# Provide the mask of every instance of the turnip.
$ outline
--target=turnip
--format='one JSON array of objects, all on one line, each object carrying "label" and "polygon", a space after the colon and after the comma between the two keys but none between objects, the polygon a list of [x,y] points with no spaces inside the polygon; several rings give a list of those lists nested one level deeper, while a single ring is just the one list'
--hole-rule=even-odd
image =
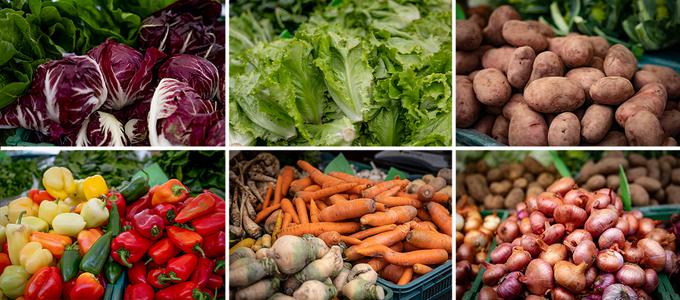
[{"label": "turnip", "polygon": [[336,275],[341,271],[343,266],[342,249],[338,246],[333,246],[323,257],[312,262],[304,268],[304,269],[288,279],[283,285],[283,289],[284,293],[288,294],[296,290],[304,282],[312,280],[316,280],[323,281]]},{"label": "turnip", "polygon": [[336,290],[340,291],[345,284],[346,284],[348,280],[347,279],[350,273],[352,266],[350,263],[345,263],[342,269],[341,270],[333,280],[333,283],[336,288]]},{"label": "turnip", "polygon": [[247,286],[267,276],[279,274],[275,261],[271,258],[267,258],[258,260],[250,257],[246,257],[238,260],[230,265],[229,280],[231,286],[238,287]]},{"label": "turnip", "polygon": [[328,279],[325,283],[320,281],[314,280],[304,282],[293,294],[293,297],[297,300],[328,300],[334,297],[337,292],[335,288]]},{"label": "turnip", "polygon": [[363,263],[354,265],[354,266],[351,270],[348,276],[347,281],[351,281],[357,278],[361,278],[369,282],[374,283],[377,281],[378,275],[376,271],[374,271],[370,265]]},{"label": "turnip", "polygon": [[329,250],[323,241],[313,236],[304,236],[303,238],[288,235],[278,238],[272,246],[272,258],[276,261],[279,271],[285,274],[294,274],[300,271],[310,262],[324,256]]},{"label": "turnip", "polygon": [[245,257],[252,258],[256,258],[256,253],[251,249],[247,247],[240,247],[236,249],[229,256],[229,258],[230,264],[235,262],[241,259],[242,258],[247,258]]},{"label": "turnip", "polygon": [[275,294],[271,296],[268,300],[294,300],[296,299],[292,297],[284,294],[282,293],[275,293]]},{"label": "turnip", "polygon": [[273,278],[271,279],[267,279],[261,280],[245,288],[241,289],[236,293],[235,298],[237,300],[262,300],[266,299],[272,295],[276,289],[278,291],[280,280],[277,278]]},{"label": "turnip", "polygon": [[272,252],[270,248],[260,248],[255,254],[255,258],[260,259],[267,258],[271,258]]},{"label": "turnip", "polygon": [[344,296],[351,300],[380,300],[384,299],[385,295],[383,288],[375,284],[360,277],[359,277],[349,282],[343,287],[341,291]]}]

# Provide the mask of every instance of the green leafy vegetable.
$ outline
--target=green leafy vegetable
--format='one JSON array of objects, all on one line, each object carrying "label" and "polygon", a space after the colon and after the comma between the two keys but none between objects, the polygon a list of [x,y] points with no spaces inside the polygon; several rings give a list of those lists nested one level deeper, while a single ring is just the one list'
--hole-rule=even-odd
[{"label": "green leafy vegetable", "polygon": [[618,193],[621,197],[625,212],[626,211],[630,211],[631,209],[631,197],[630,190],[627,177],[624,169],[622,165],[619,165],[619,172],[620,184],[619,188]]},{"label": "green leafy vegetable", "polygon": [[157,163],[158,163],[169,178],[175,178],[179,180],[189,188],[193,194],[201,193],[205,189],[209,189],[214,188],[225,192],[225,172],[226,168],[225,161],[225,152],[221,151],[161,151],[159,155],[151,157]]}]

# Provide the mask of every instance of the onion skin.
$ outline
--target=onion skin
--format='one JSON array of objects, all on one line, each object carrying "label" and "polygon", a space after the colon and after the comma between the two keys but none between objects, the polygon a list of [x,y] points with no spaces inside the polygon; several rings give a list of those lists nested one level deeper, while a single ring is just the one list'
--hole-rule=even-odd
[{"label": "onion skin", "polygon": [[482,262],[482,264],[486,269],[483,274],[482,280],[485,285],[492,286],[497,284],[500,279],[508,273],[507,269],[506,269],[505,265],[501,264],[490,264],[486,262]]},{"label": "onion skin", "polygon": [[496,292],[498,296],[504,299],[520,299],[523,295],[523,287],[521,283],[518,278],[521,276],[521,272],[513,272],[508,274],[501,280],[500,284],[496,288]]},{"label": "onion skin", "polygon": [[636,288],[642,287],[645,282],[645,271],[637,265],[627,263],[616,273],[616,277],[617,281],[621,283],[631,287]]},{"label": "onion skin", "polygon": [[601,250],[596,259],[598,269],[608,273],[612,273],[616,272],[623,266],[624,262],[623,256],[619,253],[611,249]]},{"label": "onion skin", "polygon": [[616,283],[611,285],[605,289],[602,295],[602,300],[611,300],[632,299],[637,299],[637,295],[634,290],[630,287],[623,284]]},{"label": "onion skin", "polygon": [[484,233],[480,230],[476,229],[472,230],[466,232],[463,243],[472,245],[475,249],[475,251],[479,251],[482,249],[486,248],[490,241],[490,236]]},{"label": "onion skin", "polygon": [[469,288],[464,287],[466,286],[456,285],[456,298],[461,300],[467,290],[469,290]]},{"label": "onion skin", "polygon": [[[477,299],[482,300],[495,300],[499,299],[498,296],[493,288],[488,286],[484,286],[480,291]],[[462,299],[462,297],[458,298],[457,296],[457,299]]]},{"label": "onion skin", "polygon": [[528,213],[531,213],[538,210],[538,204],[536,195],[531,197],[528,197],[525,202],[526,204],[526,209]]},{"label": "onion skin", "polygon": [[563,237],[566,232],[566,227],[562,224],[557,223],[557,224],[550,225],[546,221],[546,228],[542,235],[541,236],[543,241],[549,245],[556,243],[562,240]]},{"label": "onion skin", "polygon": [[542,240],[537,236],[533,234],[527,234],[529,235],[525,235],[520,238],[520,246],[525,250],[530,253],[532,257],[536,257],[540,254],[541,250],[540,246],[539,248],[538,240]]},{"label": "onion skin", "polygon": [[552,216],[555,209],[559,206],[563,204],[562,200],[553,193],[548,192],[544,192],[537,196],[538,210],[546,216]]},{"label": "onion skin", "polygon": [[608,273],[604,273],[598,276],[593,284],[593,290],[595,293],[602,294],[606,288],[615,283],[616,283],[616,280],[615,275]]},{"label": "onion skin", "polygon": [[657,241],[664,249],[669,250],[675,250],[675,239],[676,239],[675,235],[670,233],[664,229],[660,228],[655,228],[644,237],[650,239]]},{"label": "onion skin", "polygon": [[587,231],[583,229],[576,229],[568,235],[565,238],[562,243],[566,246],[568,246],[568,247],[573,244],[577,244],[580,243],[585,240],[591,240],[592,242],[593,238],[592,235]]},{"label": "onion skin", "polygon": [[525,275],[520,277],[519,280],[526,285],[528,290],[533,294],[542,295],[554,287],[553,267],[548,263],[540,259],[535,259],[530,262],[525,271]]},{"label": "onion skin", "polygon": [[456,283],[459,284],[463,285],[469,283],[470,280],[472,276],[472,269],[471,264],[467,261],[460,261],[456,263]]},{"label": "onion skin", "polygon": [[610,228],[614,227],[618,219],[618,214],[616,210],[610,207],[602,209],[593,209],[593,210],[588,218],[585,223],[585,229],[595,238],[599,237],[604,231]]},{"label": "onion skin", "polygon": [[652,293],[655,291],[659,284],[659,280],[658,275],[653,269],[647,269],[643,271],[645,272],[643,288],[645,292]]},{"label": "onion skin", "polygon": [[510,256],[512,253],[512,248],[513,248],[512,244],[508,243],[503,243],[499,245],[490,253],[491,262],[495,264],[504,264]]},{"label": "onion skin", "polygon": [[511,242],[520,235],[519,227],[516,220],[512,222],[512,219],[508,218],[500,224],[497,230],[497,238],[502,242]]},{"label": "onion skin", "polygon": [[603,209],[612,204],[612,196],[606,193],[595,192],[593,195],[586,204],[585,209],[589,214],[592,213],[593,208],[594,209]]},{"label": "onion skin", "polygon": [[641,238],[645,237],[648,233],[652,231],[660,222],[658,222],[649,218],[643,218],[639,220],[638,225],[637,236]]},{"label": "onion skin", "polygon": [[546,298],[541,296],[535,295],[529,295],[524,299],[527,300],[545,300]]},{"label": "onion skin", "polygon": [[533,231],[530,219],[529,217],[525,217],[527,218],[522,218],[519,223],[519,229],[522,234],[528,234],[533,233]]},{"label": "onion skin", "polygon": [[587,269],[585,274],[586,280],[586,287],[588,288],[592,287],[592,286],[596,279],[598,275],[598,270],[595,266],[591,266],[591,267]]},{"label": "onion skin", "polygon": [[626,235],[627,236],[634,235],[637,233],[639,226],[639,219],[634,216],[633,214],[629,213],[628,214],[624,214],[624,218],[628,221],[629,231]]},{"label": "onion skin", "polygon": [[680,268],[680,263],[678,260],[677,256],[674,252],[667,250],[665,251],[666,255],[666,262],[664,267],[663,272],[668,275],[671,275],[677,272],[678,272],[678,268]]},{"label": "onion skin", "polygon": [[601,300],[603,296],[595,294],[591,294],[581,298],[581,300]]},{"label": "onion skin", "polygon": [[600,249],[607,249],[612,247],[615,243],[619,249],[623,249],[625,246],[625,236],[623,232],[618,228],[610,228],[605,230],[602,234],[598,239],[598,245]]},{"label": "onion skin", "polygon": [[572,259],[575,264],[579,264],[584,263],[589,266],[594,262],[597,256],[597,251],[598,253],[597,247],[592,241],[588,240],[584,240],[583,242],[574,247],[567,246],[572,252]]},{"label": "onion skin", "polygon": [[652,300],[652,296],[651,298],[644,290],[638,289],[636,291],[638,298],[638,300]]},{"label": "onion skin", "polygon": [[586,263],[582,263],[578,265],[575,265],[567,261],[560,261],[555,264],[554,271],[555,282],[566,289],[575,294],[579,294],[585,290],[586,284],[585,272],[587,268]]},{"label": "onion skin", "polygon": [[637,247],[633,247],[631,243],[627,242],[626,242],[623,254],[625,262],[631,263],[635,263],[635,264],[639,263],[642,258],[643,254],[641,250]]},{"label": "onion skin", "polygon": [[575,300],[576,298],[566,289],[558,286],[551,290],[551,299],[556,300]]},{"label": "onion skin", "polygon": [[577,186],[577,185],[573,178],[569,177],[564,177],[560,179],[559,179],[549,186],[546,189],[547,192],[554,193],[559,195],[563,197],[570,191],[578,187]]},{"label": "onion skin", "polygon": [[472,245],[464,243],[460,245],[456,251],[456,260],[459,261],[474,261],[476,252],[473,246]]},{"label": "onion skin", "polygon": [[624,235],[629,235],[633,233],[630,233],[630,226],[625,216],[621,216],[617,221],[615,228],[619,229]]},{"label": "onion skin", "polygon": [[563,224],[568,232],[571,232],[575,229],[580,227],[586,222],[587,214],[585,210],[575,205],[571,204],[564,204],[559,206],[554,210],[553,214],[556,222]]},{"label": "onion skin", "polygon": [[661,245],[657,242],[651,239],[644,238],[637,242],[637,247],[642,251],[643,255],[642,259],[640,260],[640,264],[645,267],[651,268],[658,272],[662,271],[664,269],[666,261],[666,256],[665,251]]},{"label": "onion skin", "polygon": [[556,244],[548,245],[541,241],[539,245],[543,251],[538,257],[553,266],[559,261],[566,260],[568,256],[568,251],[567,247],[562,244]]},{"label": "onion skin", "polygon": [[505,266],[508,271],[519,271],[524,269],[528,264],[531,260],[531,254],[527,251],[520,247],[514,247],[513,252],[506,262]]},{"label": "onion skin", "polygon": [[584,189],[579,188],[579,189],[572,190],[566,193],[563,200],[565,204],[572,204],[577,206],[581,208],[585,207],[585,205],[589,199],[591,199],[593,195],[588,191]]},{"label": "onion skin", "polygon": [[539,211],[535,211],[530,214],[529,219],[531,227],[533,233],[537,234],[541,234],[544,232],[545,228],[545,223],[547,222],[547,218],[544,214]]}]

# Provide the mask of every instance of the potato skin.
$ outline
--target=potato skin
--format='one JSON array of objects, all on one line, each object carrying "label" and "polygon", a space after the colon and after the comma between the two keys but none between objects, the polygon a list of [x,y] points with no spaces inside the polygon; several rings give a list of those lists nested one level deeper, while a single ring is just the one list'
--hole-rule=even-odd
[{"label": "potato skin", "polygon": [[670,110],[665,110],[660,120],[664,132],[667,137],[672,137],[677,136],[680,132],[680,111],[674,109]]},{"label": "potato skin", "polygon": [[545,51],[538,54],[535,59],[534,62],[531,75],[528,83],[532,83],[531,82],[541,78],[553,76],[564,76],[564,66],[561,60],[557,54],[553,52],[549,51]]},{"label": "potato skin", "polygon": [[484,52],[481,59],[482,63],[482,67],[485,69],[490,68],[494,68],[506,72],[507,70],[508,64],[513,53],[517,49],[514,47],[505,46],[498,48],[492,48]]},{"label": "potato skin", "polygon": [[668,99],[674,99],[680,97],[680,74],[671,68],[663,66],[653,65],[644,65],[642,70],[651,72],[658,77],[663,84],[666,88],[668,95]]},{"label": "potato skin", "polygon": [[564,77],[545,77],[529,83],[524,92],[524,97],[528,106],[537,112],[546,113],[558,113],[570,111],[574,111],[584,103],[585,99],[585,94],[580,85]]},{"label": "potato skin", "polygon": [[588,65],[593,57],[593,50],[591,42],[587,37],[578,35],[570,35],[565,38],[559,53],[560,57],[566,66],[570,68],[574,68]]},{"label": "potato skin", "polygon": [[510,121],[509,128],[508,141],[510,146],[547,146],[548,144],[547,138],[548,130],[545,120],[542,115],[528,108],[520,108],[520,110],[515,112],[512,119]]},{"label": "potato skin", "polygon": [[581,120],[581,135],[584,141],[591,144],[594,144],[602,141],[610,129],[613,121],[614,112],[611,107],[597,104],[590,105]]},{"label": "potato skin", "polygon": [[625,124],[625,132],[628,143],[632,146],[657,146],[662,144],[664,137],[663,129],[659,120],[656,115],[646,110],[640,110],[629,118]]},{"label": "potato skin", "polygon": [[659,83],[663,84],[662,80],[654,73],[650,71],[644,70],[638,70],[634,75],[633,79],[633,83],[635,90],[639,90],[640,89],[644,86],[651,83]]},{"label": "potato skin", "polygon": [[502,28],[502,36],[508,44],[518,47],[527,46],[531,47],[536,52],[540,52],[546,49],[548,45],[547,39],[529,23],[518,20],[510,20],[505,22]]},{"label": "potato skin", "polygon": [[595,57],[592,58],[590,65],[590,67],[595,68],[603,72],[604,72],[603,64],[604,62],[603,58],[595,56]]},{"label": "potato skin", "polygon": [[526,20],[525,22],[527,23],[533,28],[541,34],[547,38],[551,38],[555,36],[555,34],[552,29],[548,24],[535,20]]},{"label": "potato skin", "polygon": [[492,68],[485,69],[477,73],[473,81],[473,89],[478,100],[485,105],[494,106],[502,106],[509,100],[512,90],[504,74],[500,70]]},{"label": "potato skin", "polygon": [[603,72],[595,68],[589,67],[579,67],[581,68],[576,68],[569,71],[567,73],[565,76],[569,79],[579,84],[583,89],[587,97],[589,97],[589,92],[593,84],[606,76]]},{"label": "potato skin", "polygon": [[514,88],[523,89],[527,83],[531,75],[532,70],[535,57],[536,57],[534,50],[528,46],[524,46],[516,49],[513,53],[508,64],[506,73],[508,81]]},{"label": "potato skin", "polygon": [[456,127],[465,128],[472,126],[479,117],[479,114],[481,109],[481,105],[475,96],[471,81],[465,76],[456,76]]},{"label": "potato skin", "polygon": [[470,51],[479,48],[483,39],[482,30],[477,23],[469,20],[456,20],[456,49],[459,50]]},{"label": "potato skin", "polygon": [[508,137],[509,121],[502,116],[504,115],[498,115],[495,120],[494,124],[491,131],[491,137],[495,139],[499,143],[507,145],[508,143]]},{"label": "potato skin", "polygon": [[490,44],[496,46],[504,45],[505,41],[502,34],[502,30],[504,23],[510,20],[519,20],[520,16],[518,12],[511,6],[507,5],[502,5],[493,11],[489,17],[487,25],[483,30],[484,40]]},{"label": "potato skin", "polygon": [[581,126],[578,117],[574,114],[570,112],[565,112],[556,116],[550,124],[548,132],[548,144],[551,146],[576,146],[580,144]]},{"label": "potato skin", "polygon": [[472,129],[476,130],[490,137],[493,126],[493,125],[495,121],[495,117],[492,115],[485,115],[475,123]]},{"label": "potato skin", "polygon": [[503,116],[508,120],[511,120],[515,113],[524,109],[530,109],[526,103],[522,93],[518,93],[511,96],[510,100],[504,106],[502,112]]},{"label": "potato skin", "polygon": [[628,79],[618,76],[609,76],[600,79],[591,86],[589,91],[591,99],[597,104],[608,105],[619,105],[632,96],[635,92],[632,84]]},{"label": "potato skin", "polygon": [[607,40],[604,38],[600,36],[589,36],[588,38],[590,41],[593,49],[593,53],[594,57],[597,57],[604,58],[606,55],[610,46]]},{"label": "potato skin", "polygon": [[617,44],[609,48],[609,49],[603,63],[604,73],[608,76],[622,76],[630,81],[637,70],[637,60],[631,51],[624,46],[619,44]]},{"label": "potato skin", "polygon": [[475,70],[480,68],[481,64],[480,53],[479,51],[456,51],[456,71],[457,75],[464,75],[469,73]]},{"label": "potato skin", "polygon": [[628,143],[625,134],[619,131],[609,131],[605,136],[602,141],[601,141],[596,145],[601,146],[628,146]]},{"label": "potato skin", "polygon": [[623,127],[625,127],[626,122],[629,117],[641,110],[645,110],[654,114],[657,118],[661,117],[665,109],[667,97],[666,91],[663,85],[658,83],[653,83],[644,86],[632,97],[619,106],[616,111],[615,116],[617,123]]}]

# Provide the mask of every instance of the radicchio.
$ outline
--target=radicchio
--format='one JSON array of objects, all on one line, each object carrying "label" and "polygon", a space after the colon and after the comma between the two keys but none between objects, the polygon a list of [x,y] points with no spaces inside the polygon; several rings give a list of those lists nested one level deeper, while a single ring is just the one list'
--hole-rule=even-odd
[{"label": "radicchio", "polygon": [[206,145],[215,146],[226,146],[226,139],[225,134],[226,128],[225,119],[221,118],[211,129],[209,133],[208,137],[206,141]]},{"label": "radicchio", "polygon": [[103,75],[97,62],[88,56],[68,56],[60,60],[51,61],[38,67],[37,71],[28,94],[23,96],[16,102],[0,111],[0,128],[14,128],[18,127],[35,130],[46,136],[51,141],[57,141],[63,135],[67,135],[80,129],[81,123],[102,106],[107,98],[107,89]]},{"label": "radicchio", "polygon": [[173,78],[186,83],[191,87],[204,99],[214,99],[218,94],[220,83],[218,69],[209,61],[203,58],[194,55],[180,54],[170,58],[159,68],[158,75],[159,78]]},{"label": "radicchio", "polygon": [[152,98],[150,110],[148,116],[149,141],[151,146],[161,146],[184,145],[191,146],[206,145],[212,126],[219,121],[219,115],[214,101],[202,99],[198,93],[186,83],[170,78],[164,78],[160,82]]},{"label": "radicchio", "polygon": [[98,111],[90,115],[88,119],[84,121],[80,129],[75,136],[70,137],[68,142],[74,146],[86,147],[91,146],[125,146],[128,144],[128,140],[125,134],[122,123],[113,115],[102,111]]},{"label": "radicchio", "polygon": [[103,107],[115,110],[119,110],[141,99],[145,91],[153,88],[151,85],[154,79],[153,72],[153,68],[159,60],[165,57],[165,54],[154,48],[147,49],[145,55],[134,49],[126,45],[113,41],[109,39],[95,48],[89,51],[87,54],[100,64],[101,69],[106,81],[107,88],[109,93],[108,98]]}]

